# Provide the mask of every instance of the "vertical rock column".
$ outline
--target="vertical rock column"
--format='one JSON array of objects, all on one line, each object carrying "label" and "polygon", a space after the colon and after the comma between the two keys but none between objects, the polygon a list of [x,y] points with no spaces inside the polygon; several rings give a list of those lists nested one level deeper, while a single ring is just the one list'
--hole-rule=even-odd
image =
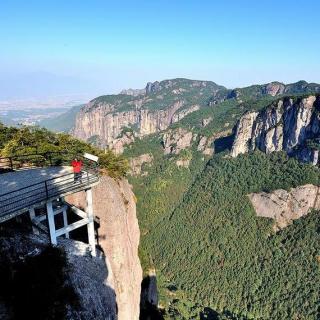
[{"label": "vertical rock column", "polygon": [[[138,250],[140,234],[136,212],[135,198],[130,186],[126,180],[122,180],[116,181],[108,177],[104,176],[98,185],[93,188],[93,212],[100,222],[100,226],[97,231],[97,238],[98,246],[103,251],[106,256],[108,265],[110,265],[113,279],[109,279],[114,285],[118,310],[118,320],[138,320],[140,309],[140,296],[142,277],[142,270],[138,255]],[[85,194],[83,192],[66,197],[66,201],[80,207],[85,207]]]}]

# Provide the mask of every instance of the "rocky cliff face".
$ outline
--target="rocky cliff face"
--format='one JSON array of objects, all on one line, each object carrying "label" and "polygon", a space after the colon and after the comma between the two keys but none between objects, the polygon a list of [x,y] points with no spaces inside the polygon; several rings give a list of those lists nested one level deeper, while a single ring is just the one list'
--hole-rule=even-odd
[{"label": "rocky cliff face", "polygon": [[[90,254],[90,248],[87,244],[77,241],[65,239],[59,239],[59,246],[66,252],[66,264],[63,271],[68,285],[74,292],[79,300],[78,305],[73,302],[68,301],[65,297],[55,297],[56,301],[52,308],[53,309],[63,301],[66,305],[66,314],[65,316],[67,320],[79,320],[83,319],[94,320],[117,320],[117,309],[116,296],[114,290],[114,283],[110,264],[105,260],[103,256],[92,257]],[[46,234],[35,235],[25,231],[21,232],[15,228],[6,232],[11,235],[1,235],[0,239],[2,267],[4,267],[3,263],[4,255],[6,258],[6,263],[10,262],[11,266],[10,272],[19,278],[21,272],[26,277],[30,272],[27,265],[31,263],[34,268],[41,268],[41,263],[39,258],[49,245],[49,240]],[[42,275],[37,274],[37,279],[24,280],[29,286],[33,287],[33,291],[26,294],[35,295],[35,292],[43,287],[53,294],[54,282],[55,277],[50,276],[50,270],[44,270]],[[13,319],[11,307],[12,302],[4,304],[0,296],[0,319],[6,320]],[[25,314],[30,316],[30,311],[34,309],[33,313],[39,320],[39,301],[29,301],[27,297],[24,300],[28,310],[24,310]],[[60,270],[56,270],[59,264],[55,264],[51,267],[57,274],[55,275],[58,279]],[[54,263],[58,260],[52,259],[53,251],[50,255],[46,254],[46,264],[50,258]],[[41,291],[37,293],[44,296],[44,302],[46,302],[46,295]],[[30,285],[29,281],[34,281],[34,285]],[[9,292],[6,292],[6,296],[9,297]],[[7,285],[2,282],[3,287]],[[18,308],[15,304],[13,308]],[[5,275],[1,273],[2,278]]]},{"label": "rocky cliff face", "polygon": [[286,84],[279,82],[275,81],[273,82],[261,85],[254,85],[247,87],[241,88],[237,88],[229,91],[226,97],[228,99],[233,99],[242,100],[248,98],[260,98],[264,96],[270,96],[274,97],[284,95],[300,94],[313,93],[320,93],[320,85],[313,83],[309,83],[305,81],[299,81],[295,83],[290,84]]},{"label": "rocky cliff face", "polygon": [[105,96],[99,97],[93,100],[80,110],[76,118],[75,126],[71,133],[80,139],[95,143],[101,147],[110,146],[114,141],[120,137],[124,128],[129,127],[133,130],[136,136],[140,137],[165,130],[172,124],[179,121],[189,114],[198,110],[203,106],[207,106],[210,98],[213,93],[225,90],[225,88],[208,81],[198,81],[183,79],[174,79],[158,82],[148,83],[145,89],[139,90],[128,89],[123,91],[118,95]]},{"label": "rocky cliff face", "polygon": [[301,218],[310,212],[310,209],[320,209],[319,188],[318,186],[310,185],[305,185],[296,188],[292,188],[290,191],[282,190],[276,190],[270,193],[264,193],[266,192],[249,194],[249,198],[258,216],[270,218],[274,220],[274,229],[276,230],[281,229],[291,224],[293,220]]},{"label": "rocky cliff face", "polygon": [[[140,175],[142,171],[142,166],[145,164],[149,164],[149,166],[152,164],[153,160],[153,155],[151,154],[143,154],[137,157],[129,159],[130,170],[130,174],[134,176],[136,175]],[[149,173],[145,171],[143,174],[146,175]]]},{"label": "rocky cliff face", "polygon": [[[293,99],[289,98],[280,99],[260,112],[249,112],[243,115],[236,125],[235,132],[235,138],[231,153],[234,157],[242,153],[248,152],[257,149],[267,153],[284,150],[289,154],[296,155],[302,160],[309,162],[318,163],[317,139],[320,137],[320,113],[320,96],[311,95],[304,98]],[[308,147],[309,141],[313,141],[313,147]]]},{"label": "rocky cliff face", "polygon": [[135,136],[133,132],[123,132],[120,137],[115,139],[110,143],[109,148],[110,149],[116,154],[118,155],[123,153],[124,151],[125,146],[130,144],[134,142],[135,140]]},{"label": "rocky cliff face", "polygon": [[[178,100],[167,108],[163,110],[157,110],[153,111],[146,109],[137,108],[134,110],[112,113],[113,108],[109,105],[102,105],[93,109],[89,106],[82,109],[77,116],[75,127],[72,134],[83,140],[88,140],[94,136],[98,136],[100,141],[100,146],[106,146],[112,144],[121,134],[125,127],[132,127],[137,128],[137,136],[143,136],[161,131],[167,129],[171,124],[183,119],[186,115],[199,109],[199,106],[195,105],[180,111],[178,110],[184,106],[184,100]],[[125,143],[122,146],[126,145],[125,141],[121,141]]]},{"label": "rocky cliff face", "polygon": [[163,136],[163,141],[164,153],[167,154],[179,154],[181,150],[183,150],[191,146],[192,142],[196,137],[191,131],[187,131],[186,129],[178,128],[179,129],[172,130],[168,130]]},{"label": "rocky cliff face", "polygon": [[[312,84],[302,81],[288,85],[278,82],[229,90],[210,81],[200,81],[184,79],[173,79],[159,82],[148,83],[144,89],[133,90],[133,89],[124,90],[118,95],[101,96],[93,100],[80,110],[76,118],[72,134],[77,137],[95,144],[103,148],[109,147],[119,153],[123,152],[124,146],[133,141],[126,139],[121,140],[123,131],[129,127],[137,138],[165,130],[172,124],[178,122],[189,114],[195,112],[204,107],[210,106],[214,108],[216,104],[228,99],[236,99],[238,103],[266,97],[274,97],[286,94],[299,94],[311,92],[320,92],[320,85]],[[206,126],[212,121],[211,117],[204,119],[202,125]],[[114,144],[115,140],[119,140]]]},{"label": "rocky cliff face", "polygon": [[[135,198],[130,186],[126,180],[122,180],[116,181],[108,177],[104,176],[101,180],[100,184],[93,188],[93,195],[94,213],[100,222],[100,226],[97,231],[98,243],[108,260],[112,274],[113,287],[115,292],[118,311],[118,320],[135,320],[139,319],[139,308],[142,277],[142,271],[138,255],[138,249],[140,234],[136,212]],[[82,192],[67,197],[67,201],[81,207],[85,207],[85,196]]]}]

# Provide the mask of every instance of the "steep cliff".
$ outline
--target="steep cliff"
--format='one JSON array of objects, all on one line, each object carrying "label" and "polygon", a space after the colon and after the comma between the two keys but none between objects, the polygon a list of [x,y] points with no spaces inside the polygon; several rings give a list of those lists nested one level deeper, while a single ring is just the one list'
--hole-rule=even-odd
[{"label": "steep cliff", "polygon": [[89,245],[82,242],[60,238],[59,248],[53,248],[49,246],[48,236],[44,234],[36,235],[30,233],[25,230],[19,230],[16,225],[14,229],[6,228],[0,237],[0,246],[1,250],[0,257],[1,262],[0,273],[1,282],[0,297],[0,319],[6,320],[13,319],[58,319],[79,320],[83,319],[94,320],[117,320],[117,306],[111,267],[105,260],[103,256],[91,257]]},{"label": "steep cliff", "polygon": [[[153,155],[151,154],[143,154],[137,157],[129,159],[130,169],[130,174],[134,176],[135,175],[140,175],[142,170],[142,166],[146,164],[151,165],[153,161]],[[149,174],[145,171],[144,174],[145,175]]]},{"label": "steep cliff", "polygon": [[181,128],[179,128],[175,130],[169,130],[163,135],[163,139],[162,141],[164,149],[164,153],[167,154],[179,154],[181,150],[183,150],[191,146],[192,142],[196,137],[197,136],[194,136],[192,132],[186,130]]},{"label": "steep cliff", "polygon": [[291,155],[295,155],[302,160],[307,162],[318,163],[318,150],[320,134],[320,129],[319,125],[320,117],[320,95],[311,95],[306,97],[296,98],[285,98],[278,100],[259,112],[248,112],[240,118],[235,129],[235,138],[232,149],[231,154],[234,157],[240,154],[258,149],[266,153],[277,151],[285,151]]},{"label": "steep cliff", "polygon": [[270,96],[274,97],[284,95],[300,94],[320,92],[320,85],[315,83],[309,83],[305,81],[299,81],[295,83],[286,84],[279,82],[275,81],[273,82],[261,85],[252,85],[247,87],[241,88],[237,88],[229,91],[227,97],[228,98],[234,98],[240,100],[248,98],[256,98],[254,99],[260,98],[264,96]]},{"label": "steep cliff", "polygon": [[[108,177],[104,176],[99,184],[93,188],[93,205],[94,213],[99,221],[99,227],[97,233],[98,243],[108,260],[112,274],[112,279],[116,296],[119,320],[135,320],[139,319],[139,308],[142,277],[142,271],[138,255],[138,249],[140,234],[136,212],[135,198],[130,186],[126,180],[114,180]],[[79,193],[67,197],[67,201],[72,203],[80,207],[85,207],[85,197],[84,193]]]},{"label": "steep cliff", "polygon": [[[209,81],[196,81],[184,79],[175,79],[158,82],[148,83],[143,91],[127,90],[122,91],[122,94],[110,96],[102,96],[95,99],[81,109],[77,116],[74,129],[72,131],[73,135],[81,139],[96,143],[102,147],[110,146],[114,140],[120,137],[124,128],[130,127],[137,136],[141,137],[167,129],[170,125],[179,121],[189,114],[198,110],[202,107],[208,105],[209,100],[213,93],[226,90],[225,88]],[[118,150],[128,143],[127,141],[119,141],[123,144]]]},{"label": "steep cliff", "polygon": [[[29,312],[34,315],[29,319],[47,319],[41,316],[41,311],[45,306],[38,308],[36,299],[31,298],[40,294],[53,312],[65,313],[67,319],[139,320],[142,271],[138,254],[140,234],[136,212],[135,197],[128,182],[124,180],[115,180],[107,176],[103,176],[100,183],[93,190],[93,206],[96,224],[96,237],[98,246],[97,257],[91,257],[90,248],[86,243],[59,237],[58,248],[49,247],[53,252],[46,253],[49,243],[49,239],[47,234],[34,235],[24,230],[29,223],[22,224],[23,233],[15,226],[13,231],[2,225],[0,229],[0,319],[6,319],[11,311],[5,306],[13,304],[13,310],[17,309],[16,295],[24,303],[33,305],[28,307]],[[66,196],[66,201],[82,208],[86,207],[85,191]],[[18,289],[21,279],[34,289],[27,292],[28,286],[18,290],[10,289],[14,284]],[[37,286],[43,287],[48,293],[39,292]],[[22,279],[27,273],[35,279]],[[12,277],[12,285],[7,281],[8,275]],[[41,253],[45,251],[45,256],[41,259]],[[54,320],[65,317],[54,316]],[[59,247],[63,250],[60,258]],[[13,266],[7,268],[9,261]],[[22,294],[31,296],[24,298]],[[4,304],[2,300],[10,302]],[[4,287],[8,288],[4,293]]]}]

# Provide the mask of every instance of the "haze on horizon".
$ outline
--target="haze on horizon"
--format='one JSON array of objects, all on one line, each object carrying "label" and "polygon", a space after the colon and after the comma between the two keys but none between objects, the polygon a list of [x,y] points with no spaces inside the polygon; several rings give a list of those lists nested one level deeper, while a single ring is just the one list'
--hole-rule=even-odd
[{"label": "haze on horizon", "polygon": [[146,82],[180,77],[193,79],[210,80],[230,88],[258,83],[266,83],[275,80],[290,83],[303,79],[309,82],[320,82],[319,43],[320,27],[318,20],[320,4],[317,0],[294,1],[284,0],[255,1],[245,0],[214,1],[206,0],[194,1],[170,0],[150,1],[104,1],[100,0],[84,1],[69,0],[43,1],[3,0],[0,4],[0,37],[1,41],[0,62],[0,99],[43,98],[56,95],[79,95],[91,97],[102,94],[116,93],[125,88],[143,88]]}]

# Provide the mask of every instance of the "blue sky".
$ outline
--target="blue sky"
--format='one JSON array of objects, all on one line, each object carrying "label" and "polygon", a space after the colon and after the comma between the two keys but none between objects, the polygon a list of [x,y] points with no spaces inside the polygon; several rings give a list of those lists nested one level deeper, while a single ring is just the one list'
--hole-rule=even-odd
[{"label": "blue sky", "polygon": [[[3,84],[5,89],[13,95],[24,87],[28,91],[34,80],[44,95],[60,91],[50,91],[50,85],[55,81],[63,85],[62,93],[88,93],[93,95],[105,93],[113,93],[127,87],[141,88],[146,82],[177,77],[211,80],[228,87],[242,86],[276,80],[292,82],[302,79],[314,82],[320,82],[320,64],[319,60],[320,44],[320,25],[319,21],[320,1],[316,0],[267,0],[226,0],[222,1],[206,0],[113,1],[103,0],[64,0],[29,1],[0,0],[0,92]],[[48,80],[39,85],[42,76]]]}]

